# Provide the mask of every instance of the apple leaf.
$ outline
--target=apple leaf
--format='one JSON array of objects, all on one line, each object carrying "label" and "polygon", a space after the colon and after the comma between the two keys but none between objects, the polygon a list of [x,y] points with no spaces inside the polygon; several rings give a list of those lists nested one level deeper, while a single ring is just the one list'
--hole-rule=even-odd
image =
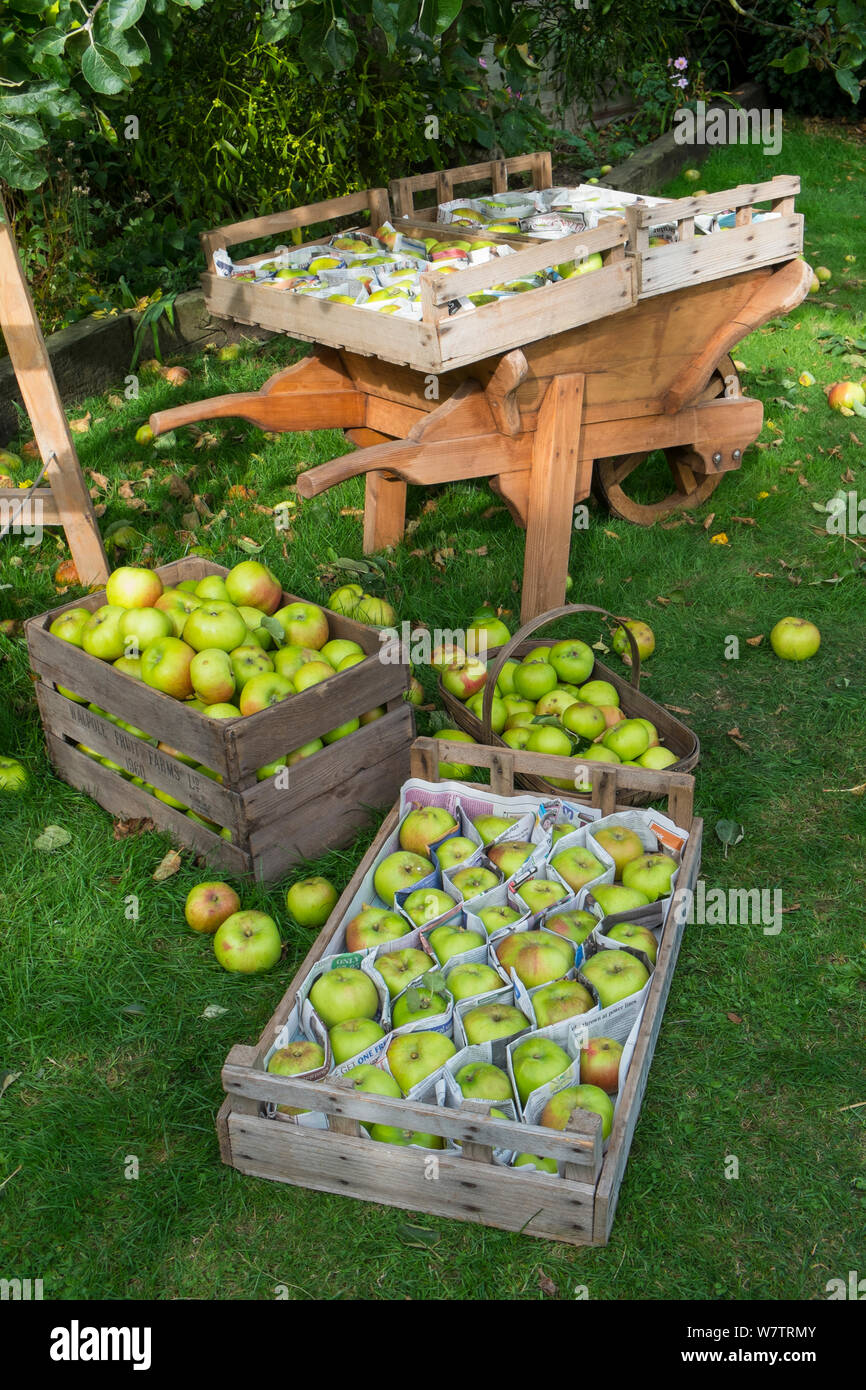
[{"label": "apple leaf", "polygon": [[237,547],[246,553],[251,554],[258,554],[264,549],[264,545],[246,536],[243,536],[235,542]]},{"label": "apple leaf", "polygon": [[729,846],[734,846],[742,841],[745,833],[743,825],[731,820],[719,820],[715,826],[715,831],[718,838],[725,847],[725,858],[727,858]]},{"label": "apple leaf", "polygon": [[63,827],[56,825],[48,825],[34,843],[35,848],[49,852],[69,844],[72,839],[70,832]]},{"label": "apple leaf", "polygon": [[164,881],[178,872],[181,866],[181,857],[179,851],[173,850],[167,853],[161,861],[152,875],[153,881],[160,882]]},{"label": "apple leaf", "polygon": [[220,1016],[228,1012],[227,1008],[214,1004],[207,1005],[200,1017],[206,1019],[212,1019]]},{"label": "apple leaf", "polygon": [[0,1074],[0,1096],[2,1096],[5,1092],[15,1081],[19,1079],[22,1073],[10,1071],[2,1071]]},{"label": "apple leaf", "polygon": [[135,1017],[143,1016],[147,1013],[144,1005],[138,1002],[133,1002],[121,1008],[121,1013],[126,1016]]},{"label": "apple leaf", "polygon": [[282,626],[276,618],[265,616],[258,625],[271,635],[278,649],[285,644],[285,632]]},{"label": "apple leaf", "polygon": [[406,992],[406,997],[409,1009],[412,1013],[416,1013],[426,1006],[430,998],[426,991],[422,992],[414,985],[410,985]]}]

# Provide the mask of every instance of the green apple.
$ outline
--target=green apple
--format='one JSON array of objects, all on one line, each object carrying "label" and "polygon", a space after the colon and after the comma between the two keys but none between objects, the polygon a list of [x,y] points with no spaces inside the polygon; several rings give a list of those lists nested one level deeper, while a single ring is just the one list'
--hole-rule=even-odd
[{"label": "green apple", "polygon": [[247,626],[237,608],[229,603],[216,600],[207,600],[188,616],[183,632],[183,639],[198,652],[208,649],[219,649],[229,654],[242,644],[248,635]]},{"label": "green apple", "polygon": [[[502,700],[494,695],[491,703],[490,718],[491,727],[494,733],[499,734],[503,732],[508,716],[506,708]],[[480,722],[483,718],[484,691],[480,690],[466,701],[467,708]]]},{"label": "green apple", "polygon": [[363,1018],[374,1019],[379,1011],[379,998],[373,979],[363,971],[348,967],[336,967],[322,973],[314,983],[309,993],[310,1002],[328,1029],[350,1019]]},{"label": "green apple", "polygon": [[378,1124],[369,1126],[368,1132],[371,1139],[379,1142],[383,1142],[405,1147],[413,1146],[425,1149],[444,1149],[444,1141],[441,1136]]},{"label": "green apple", "polygon": [[282,943],[277,925],[272,917],[257,911],[247,910],[232,914],[218,928],[213,939],[215,957],[228,972],[249,973],[258,973],[269,970],[279,961],[282,951]]},{"label": "green apple", "polygon": [[518,715],[527,715],[531,719],[535,713],[535,703],[515,694],[508,694],[503,697],[503,702],[508,712],[508,720],[505,727],[510,727],[511,720]]},{"label": "green apple", "polygon": [[463,1026],[468,1042],[473,1045],[508,1038],[527,1029],[530,1025],[526,1016],[517,1007],[501,1001],[474,1007],[463,1016]]},{"label": "green apple", "polygon": [[531,1093],[555,1079],[571,1066],[571,1058],[563,1048],[551,1040],[536,1034],[529,1037],[519,1043],[512,1051],[512,1068],[521,1104],[525,1105]]},{"label": "green apple", "polygon": [[393,999],[415,980],[428,971],[434,968],[435,963],[425,951],[413,948],[404,948],[391,952],[384,952],[377,955],[375,965],[387,985],[389,996]]},{"label": "green apple", "polygon": [[457,913],[458,906],[454,899],[442,890],[434,888],[420,888],[409,894],[403,903],[403,910],[416,926],[421,927],[438,919],[448,913]]},{"label": "green apple", "polygon": [[614,862],[616,878],[621,880],[623,870],[628,862],[645,854],[645,848],[639,836],[625,826],[614,824],[592,832],[594,838],[600,847],[604,849]]},{"label": "green apple", "polygon": [[574,964],[575,957],[574,948],[568,940],[542,930],[530,930],[512,933],[496,946],[497,957],[506,970],[512,970],[528,989],[559,979],[567,974]]},{"label": "green apple", "polygon": [[598,924],[598,919],[590,912],[580,909],[560,911],[545,918],[545,930],[562,936],[575,944],[581,944]]},{"label": "green apple", "polygon": [[442,925],[431,932],[428,939],[439,963],[443,966],[453,957],[478,948],[484,944],[483,937],[476,931],[455,923]]},{"label": "green apple", "polygon": [[457,1050],[453,1041],[441,1033],[430,1031],[419,1031],[395,1037],[387,1049],[387,1058],[390,1071],[404,1092],[407,1093],[434,1072],[439,1070]]},{"label": "green apple", "polygon": [[586,643],[573,639],[556,642],[550,650],[550,664],[554,669],[559,680],[579,685],[588,680],[594,668],[595,658],[593,651]]},{"label": "green apple", "polygon": [[91,620],[92,615],[89,610],[81,608],[73,608],[66,611],[53,621],[48,631],[56,637],[79,648],[83,646],[82,639],[84,629]]},{"label": "green apple", "polygon": [[601,908],[605,916],[633,910],[647,905],[651,901],[644,892],[615,883],[611,885],[599,885],[592,890],[592,895]]},{"label": "green apple", "polygon": [[[638,648],[638,653],[641,661],[646,660],[655,650],[655,637],[650,625],[640,620],[626,620],[625,627],[632,633]],[[614,635],[612,644],[613,648],[622,658],[626,665],[632,665],[631,645],[622,627],[618,627]]]},{"label": "green apple", "polygon": [[499,883],[494,872],[482,866],[476,866],[459,869],[452,877],[452,882],[467,902],[488,891]]},{"label": "green apple", "polygon": [[591,680],[580,687],[580,696],[583,701],[599,707],[604,706],[613,706],[618,707],[620,703],[619,693],[611,683],[601,680]]},{"label": "green apple", "polygon": [[514,675],[519,663],[514,660],[507,660],[503,665],[497,678],[495,687],[498,694],[503,697],[515,695],[513,681]]},{"label": "green apple", "polygon": [[413,888],[420,880],[434,873],[434,865],[430,859],[407,851],[398,851],[387,856],[377,867],[374,874],[374,887],[379,898],[388,905],[393,905],[397,892]]},{"label": "green apple", "polygon": [[649,745],[649,734],[643,723],[635,719],[626,719],[608,728],[602,739],[603,745],[617,754],[623,762],[635,760],[646,751]]},{"label": "green apple", "polygon": [[279,609],[282,599],[282,586],[276,576],[263,564],[254,560],[247,560],[239,563],[232,568],[225,578],[225,587],[228,600],[237,607],[245,606],[258,610],[266,615],[271,615]]},{"label": "green apple", "polygon": [[678,867],[677,861],[670,856],[662,853],[649,853],[628,862],[623,870],[622,881],[624,887],[637,890],[645,894],[651,902],[667,896],[671,890],[671,880]]},{"label": "green apple", "polygon": [[551,865],[575,893],[605,872],[603,865],[586,847],[573,847],[563,851],[552,859]]},{"label": "green apple", "polygon": [[[267,1069],[270,1074],[294,1076],[307,1074],[323,1067],[325,1062],[325,1053],[320,1045],[311,1041],[299,1039],[276,1051],[269,1060]],[[302,1108],[278,1105],[279,1112],[291,1115],[310,1113]]]},{"label": "green apple", "polygon": [[239,696],[239,707],[241,715],[248,716],[259,712],[294,695],[295,691],[290,681],[274,672],[266,672],[250,678],[245,682]]},{"label": "green apple", "polygon": [[[440,778],[461,781],[467,781],[471,779],[473,770],[470,764],[459,764],[442,761],[439,765]],[[456,728],[448,727],[440,730],[433,737],[451,742],[452,741],[471,744],[475,744],[476,740],[470,735],[464,731]]]},{"label": "green apple", "polygon": [[818,651],[822,637],[817,626],[804,618],[786,617],[778,622],[770,632],[770,642],[775,654],[784,660],[801,661],[809,659]]},{"label": "green apple", "polygon": [[329,638],[329,625],[325,612],[315,604],[302,601],[296,601],[277,611],[274,616],[283,629],[286,643],[311,648],[320,651]]},{"label": "green apple", "polygon": [[649,973],[640,960],[626,950],[614,949],[601,949],[581,966],[583,976],[596,990],[602,1008],[606,1008],[640,991],[649,980]]},{"label": "green apple", "polygon": [[357,1066],[342,1074],[336,1084],[342,1086],[346,1086],[355,1091],[401,1099],[403,1093],[393,1076],[374,1064],[366,1063]]},{"label": "green apple", "polygon": [[380,598],[367,594],[363,594],[361,599],[351,615],[353,620],[378,628],[390,628],[395,626],[397,621],[397,615],[391,604]]},{"label": "green apple", "polygon": [[356,1018],[334,1025],[328,1032],[335,1064],[340,1065],[361,1053],[386,1035],[380,1024],[370,1018]]},{"label": "green apple", "polygon": [[558,685],[554,690],[545,695],[537,703],[534,710],[535,715],[542,717],[553,717],[561,720],[562,715],[569,706],[578,702],[575,695]]},{"label": "green apple", "polygon": [[564,886],[552,879],[530,878],[521,883],[517,891],[517,896],[524,902],[533,914],[541,913],[570,895]]},{"label": "green apple", "polygon": [[558,1174],[558,1169],[557,1160],[550,1158],[542,1157],[528,1153],[523,1153],[514,1158],[513,1167],[520,1167],[532,1165],[539,1171],[552,1174]]},{"label": "green apple", "polygon": [[324,747],[323,743],[320,739],[316,739],[291,752],[286,759],[287,766],[291,767],[316,753]]},{"label": "green apple", "polygon": [[430,846],[458,828],[458,822],[448,811],[441,807],[430,805],[416,808],[407,815],[401,824],[399,832],[399,842],[402,849],[420,856],[429,856]]},{"label": "green apple", "polygon": [[363,595],[363,588],[357,584],[347,584],[341,586],[332,592],[328,600],[328,608],[332,611],[350,617]]},{"label": "green apple", "polygon": [[173,635],[173,626],[170,618],[164,611],[152,607],[132,609],[125,611],[120,623],[120,630],[125,640],[125,651],[135,646],[139,655],[149,643],[162,637]]},{"label": "green apple", "polygon": [[205,706],[202,712],[205,717],[210,718],[231,719],[241,717],[241,710],[236,706],[230,703],[221,702],[210,706]]},{"label": "green apple", "polygon": [[106,584],[106,597],[108,605],[120,607],[126,609],[152,607],[163,594],[163,585],[161,579],[153,571],[143,568],[121,567],[110,575]]},{"label": "green apple", "polygon": [[538,753],[569,757],[572,752],[572,744],[567,734],[560,729],[545,725],[538,725],[530,728],[526,746],[529,751]]},{"label": "green apple", "polygon": [[510,630],[502,620],[495,616],[487,616],[473,620],[467,631],[468,640],[467,645],[473,644],[473,649],[481,654],[490,649],[503,646],[509,642],[511,638]]},{"label": "green apple", "polygon": [[561,717],[563,728],[583,739],[593,740],[603,734],[607,726],[605,718],[600,709],[595,705],[582,701],[577,701],[566,708]]},{"label": "green apple", "polygon": [[292,678],[294,689],[300,693],[311,687],[329,679],[335,674],[332,667],[326,662],[321,660],[307,661],[297,670]]},{"label": "green apple", "polygon": [[622,1044],[611,1038],[597,1036],[591,1038],[580,1048],[580,1083],[594,1085],[608,1094],[615,1094],[619,1087],[619,1068],[624,1049]]},{"label": "green apple", "polygon": [[510,1081],[505,1071],[491,1063],[479,1062],[471,1062],[464,1065],[455,1075],[455,1080],[465,1097],[471,1099],[509,1101],[513,1099]]},{"label": "green apple", "polygon": [[637,761],[641,767],[653,770],[662,770],[679,761],[678,756],[669,749],[659,746],[650,746],[640,757]]},{"label": "green apple", "polygon": [[[229,654],[219,649],[206,650],[196,653],[190,665],[190,677],[195,695],[206,704],[211,704],[231,702],[235,693],[236,682]],[[145,613],[150,610],[138,610]]]},{"label": "green apple", "polygon": [[489,993],[502,987],[504,982],[496,970],[491,966],[481,962],[467,962],[457,965],[446,975],[446,984],[455,1001],[475,997],[482,994]]},{"label": "green apple", "polygon": [[492,815],[480,815],[471,821],[485,846],[496,839],[517,822],[519,818],[513,816],[507,817]]},{"label": "green apple", "polygon": [[[288,679],[293,679],[302,666],[309,662],[321,660],[318,652],[311,648],[307,648],[291,645],[287,645],[274,652],[271,669],[275,669],[278,673]],[[245,652],[249,651],[249,646],[239,649]]]},{"label": "green apple", "polygon": [[238,605],[238,611],[246,624],[251,642],[263,650],[271,649],[274,645],[273,636],[261,624],[266,615],[254,608],[244,605]]},{"label": "green apple", "polygon": [[296,922],[303,927],[319,928],[324,925],[338,901],[338,893],[331,883],[322,876],[314,876],[294,882],[287,891],[286,898],[287,909]]},{"label": "green apple", "polygon": [[217,575],[208,575],[196,584],[194,592],[195,596],[205,602],[217,601],[231,603],[224,579]]},{"label": "green apple", "polygon": [[341,662],[350,655],[359,655],[363,660],[367,656],[360,644],[352,640],[334,638],[325,643],[321,649],[321,655],[336,671],[339,667]]},{"label": "green apple", "polygon": [[[617,754],[612,750],[605,747],[601,744],[596,743],[583,750],[577,755],[583,763],[598,762],[606,764],[619,765],[621,761]],[[591,789],[591,783],[587,781],[576,784],[575,790],[582,793],[589,793]]]},{"label": "green apple", "polygon": [[488,857],[500,870],[504,875],[506,879],[511,877],[537,847],[531,841],[521,840],[507,840],[491,847]]},{"label": "green apple", "polygon": [[523,698],[536,702],[556,687],[558,678],[553,666],[545,662],[535,660],[520,665],[514,673],[514,692]]},{"label": "green apple", "polygon": [[394,912],[366,905],[347,925],[345,931],[346,949],[351,952],[372,948],[405,936],[410,929],[405,919]]},{"label": "green apple", "polygon": [[0,792],[4,793],[8,792],[16,794],[24,790],[28,784],[28,776],[25,767],[16,759],[6,756],[0,755]]},{"label": "green apple", "polygon": [[121,623],[126,610],[118,605],[104,605],[89,616],[87,623],[81,629],[81,646],[85,652],[102,660],[113,662],[124,655],[125,641],[121,628]]},{"label": "green apple", "polygon": [[658,948],[654,933],[648,928],[634,923],[624,922],[617,924],[607,932],[608,939],[644,952],[652,964],[656,964]]},{"label": "green apple", "polygon": [[348,736],[359,728],[361,721],[358,717],[347,721],[333,729],[322,735],[323,740],[325,744],[330,744]]},{"label": "green apple", "polygon": [[194,649],[185,642],[175,637],[164,637],[149,645],[141,655],[141,680],[147,685],[180,700],[185,700],[194,694],[190,674],[191,664],[195,654]]},{"label": "green apple", "polygon": [[475,842],[467,837],[459,836],[452,836],[436,849],[436,854],[440,867],[444,871],[462,863],[474,853],[478,847]]},{"label": "green apple", "polygon": [[[240,694],[244,687],[253,677],[273,673],[276,669],[284,678],[289,679],[287,673],[276,666],[276,660],[272,660],[257,643],[246,643],[235,648],[229,655],[237,693]],[[279,652],[274,655],[278,657],[283,654]]]},{"label": "green apple", "polygon": [[491,934],[520,920],[520,914],[508,904],[499,906],[493,906],[482,909],[478,915],[488,933]]},{"label": "green apple", "polygon": [[512,727],[504,730],[501,736],[503,741],[507,746],[516,750],[522,750],[526,748],[530,737],[530,729],[527,727]]},{"label": "green apple", "polygon": [[544,1028],[568,1018],[586,1013],[595,1007],[595,1002],[591,994],[579,981],[573,980],[554,981],[543,986],[532,995],[532,1001],[539,1027]]},{"label": "green apple", "polygon": [[447,1012],[449,1005],[447,994],[420,984],[409,986],[403,994],[395,1001],[392,1013],[392,1026],[396,1029],[420,1020],[429,1020]]},{"label": "green apple", "polygon": [[613,1104],[609,1096],[597,1086],[589,1085],[570,1086],[550,1098],[539,1119],[539,1123],[544,1126],[559,1130],[565,1130],[573,1113],[580,1110],[592,1112],[600,1116],[602,1123],[602,1137],[605,1141],[610,1134],[613,1122],[614,1110]]}]

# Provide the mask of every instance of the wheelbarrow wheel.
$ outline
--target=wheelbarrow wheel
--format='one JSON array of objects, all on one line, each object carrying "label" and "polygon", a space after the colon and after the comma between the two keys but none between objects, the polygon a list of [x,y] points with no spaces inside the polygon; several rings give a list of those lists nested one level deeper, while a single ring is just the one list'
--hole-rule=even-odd
[{"label": "wheelbarrow wheel", "polygon": [[[648,526],[676,511],[698,507],[708,499],[724,477],[724,473],[706,475],[694,467],[702,461],[689,445],[673,448],[597,459],[594,471],[594,488],[607,504],[612,515],[636,524]],[[732,360],[726,356],[720,360],[707,386],[699,397],[699,401],[711,400],[726,392],[738,394],[738,381]],[[662,458],[673,483],[673,490],[657,500],[638,500],[626,491],[626,483],[645,484],[649,471],[642,467],[652,459],[651,469],[655,476],[655,490],[667,488],[667,479],[660,466]],[[664,480],[660,483],[657,475],[660,471]]]}]

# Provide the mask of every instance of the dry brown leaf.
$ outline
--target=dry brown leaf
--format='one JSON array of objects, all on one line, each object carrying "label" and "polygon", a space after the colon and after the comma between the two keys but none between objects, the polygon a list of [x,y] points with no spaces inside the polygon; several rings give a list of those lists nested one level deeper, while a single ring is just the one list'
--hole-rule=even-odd
[{"label": "dry brown leaf", "polygon": [[423,512],[428,514],[437,512],[438,507],[438,503],[436,499],[428,499],[424,504],[422,510]]},{"label": "dry brown leaf", "polygon": [[118,394],[112,394],[107,397],[107,404],[113,409],[118,409],[123,408],[125,402]]},{"label": "dry brown leaf", "polygon": [[203,529],[206,532],[211,530],[216,525],[227,518],[228,514],[225,509],[221,509],[220,512],[215,515],[212,520],[205,525]]},{"label": "dry brown leaf", "polygon": [[691,715],[692,713],[691,709],[684,707],[680,707],[670,704],[665,703],[664,707],[673,712],[685,715]]},{"label": "dry brown leaf", "polygon": [[104,475],[88,468],[87,473],[98,489],[106,490],[109,486],[109,479]]},{"label": "dry brown leaf", "polygon": [[470,555],[485,556],[488,554],[488,548],[485,544],[475,549],[466,550],[466,554]]},{"label": "dry brown leaf", "polygon": [[713,523],[716,513],[710,513],[704,520],[702,524],[704,530],[708,531]]},{"label": "dry brown leaf", "polygon": [[69,427],[72,432],[77,433],[85,433],[89,431],[93,417],[90,411],[83,417],[69,421]]},{"label": "dry brown leaf", "polygon": [[363,518],[364,512],[362,508],[352,507],[345,507],[340,509],[340,515],[358,518]]},{"label": "dry brown leaf", "polygon": [[661,523],[660,529],[667,531],[677,528],[684,524],[684,520],[682,519]]},{"label": "dry brown leaf", "polygon": [[773,574],[768,572],[755,572],[755,577],[760,578],[773,578],[777,577]]},{"label": "dry brown leaf", "polygon": [[133,497],[128,500],[128,506],[132,509],[138,511],[147,510],[147,504],[146,500],[142,498]]},{"label": "dry brown leaf", "polygon": [[182,862],[180,853],[176,850],[171,850],[164,857],[152,875],[153,881],[160,882],[164,881],[178,872]]},{"label": "dry brown leaf", "polygon": [[746,639],[747,645],[754,647],[759,646],[763,640],[765,634],[760,634]]},{"label": "dry brown leaf", "polygon": [[257,496],[256,491],[251,489],[244,485],[240,484],[232,485],[228,490],[227,497],[230,500],[251,500]]},{"label": "dry brown leaf", "polygon": [[659,604],[663,606],[669,606],[672,601],[668,598],[660,595],[656,597],[655,601]]},{"label": "dry brown leaf", "polygon": [[130,481],[122,481],[118,487],[118,496],[125,500],[130,500],[134,498],[134,494],[133,490],[134,484]]},{"label": "dry brown leaf", "polygon": [[863,447],[862,443],[853,431],[849,433],[849,440],[853,443],[858,447]]},{"label": "dry brown leaf", "polygon": [[113,838],[117,840],[136,835],[155,829],[155,824],[150,818],[142,817],[119,821],[115,821],[113,827]]},{"label": "dry brown leaf", "polygon": [[800,486],[806,488],[810,488],[811,485],[805,476],[801,472],[798,476],[798,482]]},{"label": "dry brown leaf", "polygon": [[183,479],[174,474],[169,477],[168,485],[169,495],[180,500],[186,501],[190,499],[192,495],[189,487]]},{"label": "dry brown leaf", "polygon": [[[202,496],[197,494],[193,496],[193,504],[199,516],[204,519],[212,517],[213,513],[208,504]],[[269,513],[271,509],[263,509],[259,508]]]},{"label": "dry brown leaf", "polygon": [[752,517],[738,516],[732,516],[731,520],[745,525],[754,526],[756,525],[756,519]]},{"label": "dry brown leaf", "polygon": [[219,437],[212,432],[208,431],[201,432],[194,445],[194,449],[209,448],[216,447],[219,443]]},{"label": "dry brown leaf", "polygon": [[[273,515],[273,508],[272,508],[256,503],[252,506],[254,512],[272,517]],[[209,511],[208,515],[213,515]]]},{"label": "dry brown leaf", "polygon": [[505,510],[505,507],[498,505],[494,505],[487,508],[482,514],[482,519],[489,519],[494,515]]},{"label": "dry brown leaf", "polygon": [[744,740],[738,727],[735,726],[732,730],[727,731],[727,734],[738,747],[743,751],[751,751],[749,746]]},{"label": "dry brown leaf", "polygon": [[728,1012],[726,1016],[728,1020],[735,1024],[741,1024],[743,1021],[742,1017],[732,1012]]},{"label": "dry brown leaf", "polygon": [[194,531],[197,526],[199,521],[199,517],[197,511],[192,511],[183,514],[181,519],[184,527],[188,530]]},{"label": "dry brown leaf", "polygon": [[546,1275],[543,1271],[539,1270],[539,1287],[542,1293],[548,1297],[558,1297],[558,1287],[555,1282]]},{"label": "dry brown leaf", "polygon": [[604,531],[604,535],[610,538],[619,540],[620,538],[619,534],[605,528]]}]

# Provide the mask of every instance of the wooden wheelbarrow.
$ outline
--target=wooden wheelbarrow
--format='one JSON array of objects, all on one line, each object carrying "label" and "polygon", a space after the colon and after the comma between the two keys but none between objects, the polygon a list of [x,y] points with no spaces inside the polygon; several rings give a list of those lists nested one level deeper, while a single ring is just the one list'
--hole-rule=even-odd
[{"label": "wooden wheelbarrow", "polygon": [[[792,256],[803,227],[785,198],[787,216],[752,229],[745,220],[734,232],[696,240],[699,283],[688,283],[689,262],[673,267],[653,250],[623,256],[624,233],[607,237],[606,268],[597,275],[633,279],[631,306],[544,336],[545,320],[532,326],[532,340],[432,374],[348,347],[317,347],[301,362],[273,376],[259,391],[194,403],[151,416],[154,434],[199,420],[232,415],[273,431],[340,427],[359,448],[300,475],[298,495],[308,499],[360,473],[367,476],[363,547],[367,554],[399,542],[404,532],[407,484],[433,485],[485,476],[527,533],[521,611],[523,622],[563,602],[576,506],[596,488],[616,516],[645,525],[680,508],[696,507],[706,500],[761,432],[763,405],[742,395],[729,352],[757,326],[796,307],[808,292],[812,271]],[[785,179],[772,184],[664,205],[665,220],[684,220],[697,203],[744,204]],[[648,459],[657,475],[662,454],[670,480],[658,500],[647,500],[642,475]],[[643,244],[650,214],[639,207],[629,210],[631,246]],[[520,260],[552,256],[549,244],[520,252]],[[652,277],[668,274],[681,288],[654,288]],[[315,305],[345,315],[374,318],[350,307]],[[749,231],[763,252],[743,253]],[[548,291],[543,289],[518,297],[525,304]],[[371,336],[397,323],[372,323]],[[662,249],[688,254],[688,243]],[[557,285],[543,302],[555,307]],[[480,278],[478,266],[459,275]],[[436,286],[428,301],[438,309]],[[239,317],[249,311],[241,298]]]}]

